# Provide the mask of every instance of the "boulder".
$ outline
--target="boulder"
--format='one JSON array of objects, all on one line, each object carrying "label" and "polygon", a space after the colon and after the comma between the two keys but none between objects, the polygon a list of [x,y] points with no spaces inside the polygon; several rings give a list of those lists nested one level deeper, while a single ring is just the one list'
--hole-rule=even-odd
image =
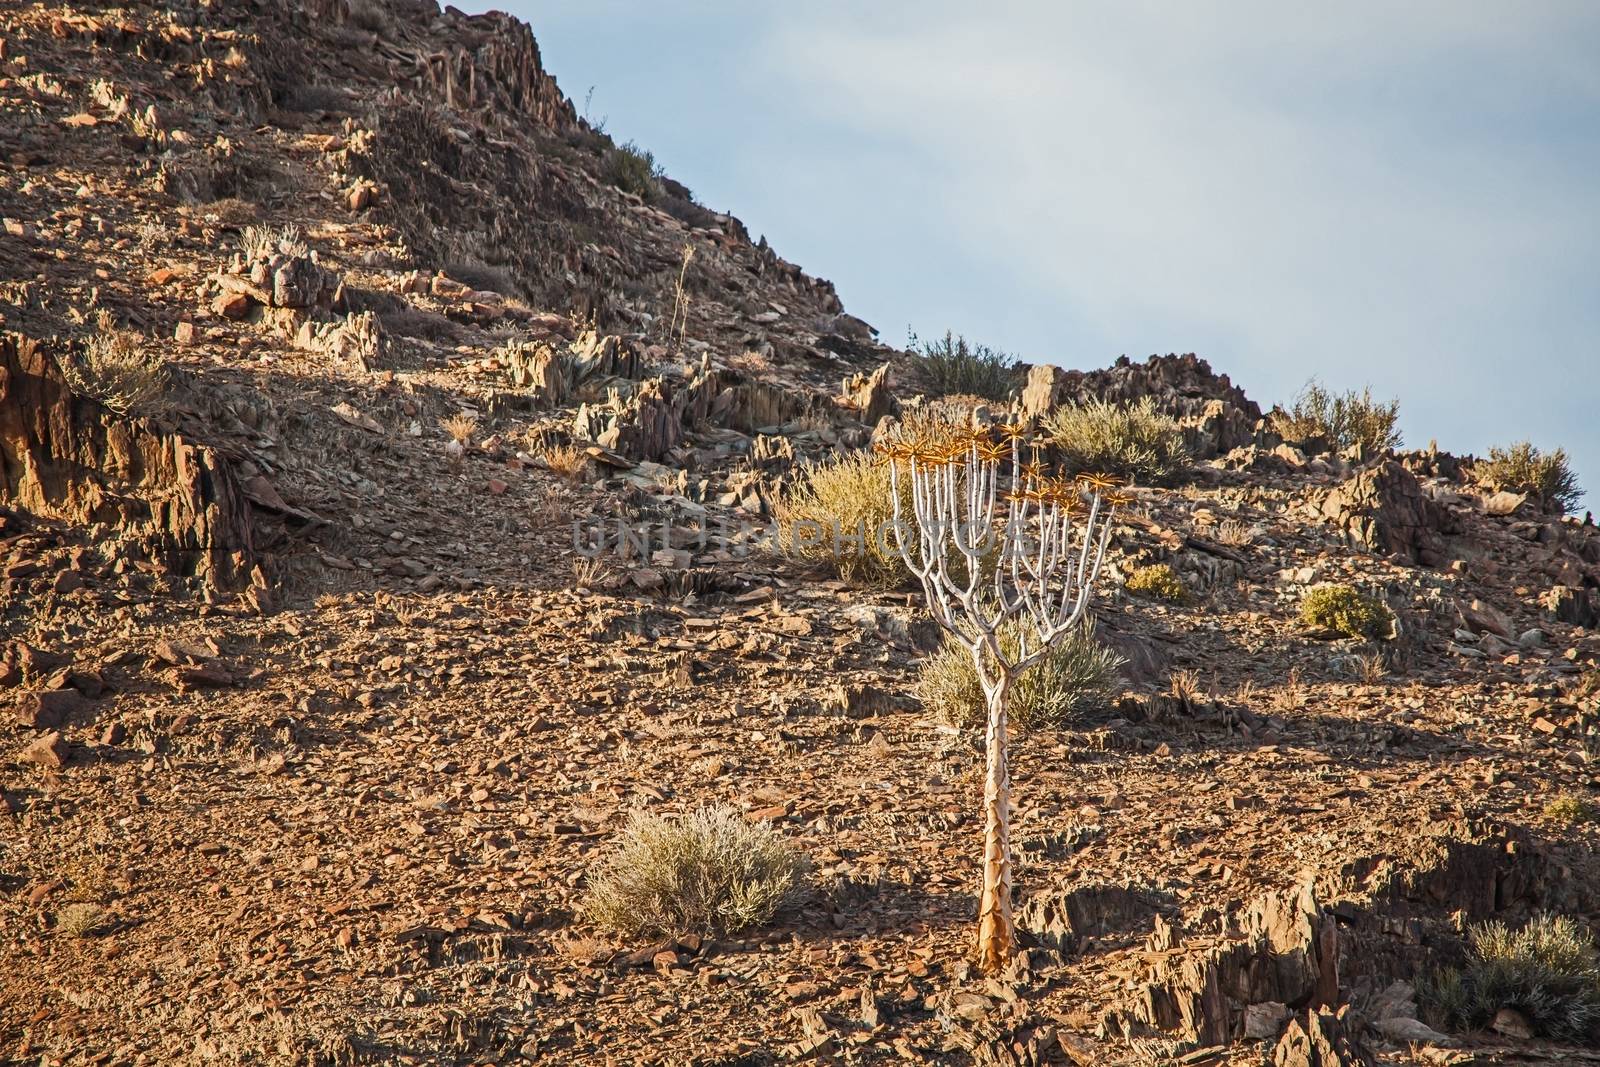
[{"label": "boulder", "polygon": [[1066,388],[1066,372],[1060,367],[1044,365],[1030,367],[1021,396],[1021,405],[1024,418],[1036,418],[1045,416],[1060,402]]},{"label": "boulder", "polygon": [[894,413],[898,407],[890,391],[888,375],[889,367],[887,363],[880,366],[869,375],[858,373],[845,379],[842,386],[842,396],[847,405],[857,411],[862,422],[869,425],[876,425],[883,416]]},{"label": "boulder", "polygon": [[336,363],[350,363],[366,371],[378,370],[386,363],[389,350],[388,340],[373,312],[363,311],[332,322],[318,322],[308,319],[301,324],[295,335],[295,345],[304,350],[325,354]]},{"label": "boulder", "polygon": [[1254,443],[1256,438],[1255,428],[1258,421],[1238,406],[1219,399],[1207,400],[1198,414],[1184,417],[1180,423],[1188,450],[1195,459],[1206,460],[1230,453],[1233,449]]},{"label": "boulder", "polygon": [[1336,1013],[1327,1009],[1311,1009],[1304,1017],[1292,1019],[1272,1054],[1272,1067],[1365,1067],[1375,1062],[1361,1041],[1346,1006]]},{"label": "boulder", "polygon": [[1323,519],[1340,527],[1350,542],[1375,552],[1397,556],[1425,566],[1438,567],[1445,563],[1443,535],[1459,532],[1459,524],[1453,515],[1426,495],[1416,477],[1397,461],[1389,460],[1361,471],[1323,497],[1319,510]]}]

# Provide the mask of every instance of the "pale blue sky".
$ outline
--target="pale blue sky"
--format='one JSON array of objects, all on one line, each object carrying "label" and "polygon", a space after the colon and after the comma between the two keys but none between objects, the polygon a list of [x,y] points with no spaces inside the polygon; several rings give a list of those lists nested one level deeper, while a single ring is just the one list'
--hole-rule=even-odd
[{"label": "pale blue sky", "polygon": [[707,206],[732,212],[810,273],[834,280],[846,306],[900,345],[909,326],[926,337],[950,328],[1029,359],[1085,368],[1155,352],[1198,351],[1264,405],[1287,399],[1314,373],[1328,385],[1399,397],[1407,444],[1467,453],[1522,437],[1568,449],[1586,488],[1600,484],[1600,2],[1426,0],[1408,4],[1157,3],[735,2],[513,2],[503,6],[531,23],[548,67],[579,106],[592,85],[590,111],[619,140],[635,139]]}]

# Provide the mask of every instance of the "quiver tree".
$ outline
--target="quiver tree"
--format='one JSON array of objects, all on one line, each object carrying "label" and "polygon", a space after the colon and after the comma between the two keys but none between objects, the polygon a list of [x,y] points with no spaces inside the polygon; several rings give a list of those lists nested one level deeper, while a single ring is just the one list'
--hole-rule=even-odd
[{"label": "quiver tree", "polygon": [[[985,974],[997,973],[1011,958],[1015,941],[1011,899],[1010,799],[1006,706],[1008,692],[1018,676],[1043,658],[1052,645],[1082,622],[1110,535],[1112,511],[1127,500],[1115,491],[1115,480],[1101,475],[1060,476],[1047,470],[1035,459],[1024,463],[1024,429],[1005,425],[998,441],[986,432],[962,433],[940,442],[892,442],[881,449],[890,463],[896,544],[906,564],[921,582],[932,616],[969,651],[986,701],[986,770],[984,794],[984,860],[978,936],[979,965]],[[1016,619],[1021,640],[1002,643],[1000,629]],[[909,481],[910,516],[905,515],[901,488]]]}]

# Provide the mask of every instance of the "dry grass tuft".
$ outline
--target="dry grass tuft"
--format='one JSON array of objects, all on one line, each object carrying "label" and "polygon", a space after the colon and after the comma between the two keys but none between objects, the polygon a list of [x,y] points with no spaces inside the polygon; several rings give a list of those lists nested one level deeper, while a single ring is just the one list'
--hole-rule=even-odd
[{"label": "dry grass tuft", "polygon": [[155,414],[163,407],[169,383],[164,358],[158,350],[141,350],[141,338],[130,330],[116,328],[110,314],[102,310],[97,317],[97,332],[88,339],[81,354],[62,358],[60,366],[69,387],[75,394],[95,400],[121,415]]},{"label": "dry grass tuft", "polygon": [[[1104,704],[1114,695],[1125,659],[1096,640],[1092,626],[1083,625],[1061,639],[1039,663],[1018,678],[1009,693],[1008,716],[1015,725],[1028,728],[1061,726],[1081,711]],[[951,725],[964,727],[983,723],[985,716],[984,697],[970,653],[954,639],[947,636],[942,647],[922,663],[917,682],[917,693],[927,710]],[[1010,656],[1016,655],[1025,623],[1013,619],[1000,633],[1001,646]]]},{"label": "dry grass tuft", "polygon": [[309,256],[309,249],[300,230],[296,226],[273,227],[262,225],[250,225],[242,233],[242,249],[246,260],[269,259],[280,253],[293,258]]},{"label": "dry grass tuft", "polygon": [[609,566],[598,557],[578,557],[573,560],[573,584],[575,588],[585,591],[594,591],[608,589],[613,583],[614,576]]},{"label": "dry grass tuft", "polygon": [[1095,471],[1118,475],[1139,483],[1154,485],[1170,483],[1187,472],[1193,465],[1178,422],[1158,409],[1153,398],[1145,397],[1132,404],[1120,405],[1097,400],[1063,405],[1050,415],[1045,427],[1068,468],[1081,472]]},{"label": "dry grass tuft", "polygon": [[[777,509],[781,544],[786,551],[801,559],[832,564],[842,579],[853,584],[881,588],[895,587],[909,576],[890,533],[886,538],[878,534],[894,521],[889,468],[867,453],[857,452],[823,465],[806,465],[800,483],[780,501]],[[911,512],[908,483],[902,479],[903,507],[909,522]]]},{"label": "dry grass tuft", "polygon": [[763,352],[752,350],[747,350],[728,359],[729,366],[751,377],[763,377],[775,371],[775,366],[770,357]]},{"label": "dry grass tuft", "polygon": [[1572,512],[1582,500],[1582,490],[1571,467],[1565,450],[1558,448],[1546,454],[1526,441],[1520,441],[1507,448],[1490,447],[1488,459],[1476,461],[1471,472],[1479,483],[1495,491],[1508,491],[1533,495],[1565,512]]},{"label": "dry grass tuft", "polygon": [[1229,547],[1240,548],[1250,545],[1255,540],[1255,532],[1250,525],[1235,519],[1227,519],[1220,523],[1215,532],[1214,537],[1217,542]]},{"label": "dry grass tuft", "polygon": [[549,445],[542,450],[541,456],[550,472],[571,482],[581,482],[586,478],[589,467],[589,458],[584,452],[571,445]]},{"label": "dry grass tuft", "polygon": [[1517,931],[1500,922],[1486,922],[1470,928],[1468,959],[1463,968],[1442,970],[1419,990],[1444,1018],[1445,1024],[1463,1030],[1481,1030],[1503,1009],[1513,1009],[1527,1018],[1535,1034],[1552,1040],[1585,1042],[1600,1034],[1600,971],[1591,935],[1569,917],[1536,917]]},{"label": "dry grass tuft", "polygon": [[1382,650],[1373,650],[1356,655],[1353,659],[1354,673],[1365,685],[1374,686],[1380,684],[1389,673],[1389,664]]},{"label": "dry grass tuft", "polygon": [[779,835],[764,825],[750,825],[731,807],[704,808],[674,820],[643,812],[632,815],[619,848],[593,876],[584,909],[587,917],[600,926],[623,936],[700,934],[717,936],[765,923],[799,891],[805,864]]},{"label": "dry grass tuft", "polygon": [[440,420],[441,427],[451,439],[464,448],[470,446],[473,437],[478,427],[477,417],[461,412]]}]

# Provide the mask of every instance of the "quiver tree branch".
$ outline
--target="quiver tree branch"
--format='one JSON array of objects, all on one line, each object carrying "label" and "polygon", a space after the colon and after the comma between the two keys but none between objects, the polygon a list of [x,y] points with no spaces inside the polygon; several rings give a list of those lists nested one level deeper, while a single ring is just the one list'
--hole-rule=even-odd
[{"label": "quiver tree branch", "polygon": [[[1082,620],[1109,541],[1113,511],[1127,500],[1116,492],[1116,481],[1100,474],[1069,479],[1047,472],[1037,460],[1024,461],[1025,433],[1020,426],[1005,426],[998,441],[985,432],[958,434],[946,442],[895,442],[881,449],[890,465],[895,542],[902,559],[921,584],[932,616],[970,652],[986,704],[983,874],[978,937],[979,964],[984,973],[993,974],[1005,967],[1016,945],[1011,901],[1010,792],[1006,698],[1014,681]],[[1026,619],[1014,654],[1008,655],[999,638],[1000,629],[1012,619]],[[909,481],[910,515],[905,515],[900,486]]]}]

